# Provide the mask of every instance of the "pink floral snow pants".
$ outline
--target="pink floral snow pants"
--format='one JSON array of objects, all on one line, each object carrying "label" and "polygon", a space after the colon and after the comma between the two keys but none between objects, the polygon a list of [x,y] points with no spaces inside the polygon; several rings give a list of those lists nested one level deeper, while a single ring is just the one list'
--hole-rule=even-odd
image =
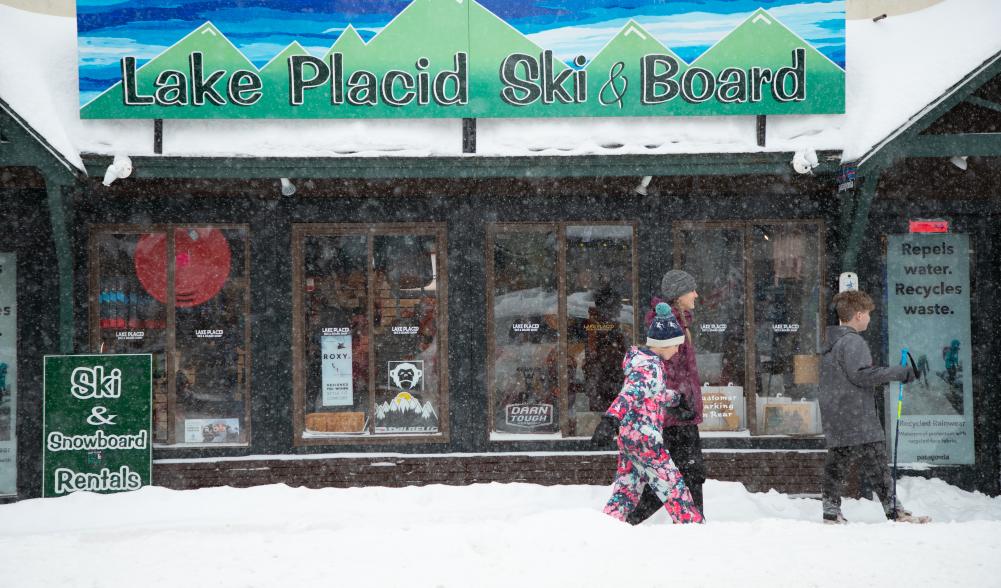
[{"label": "pink floral snow pants", "polygon": [[618,441],[619,454],[616,478],[613,485],[613,494],[602,512],[624,522],[637,505],[645,486],[649,484],[656,494],[663,502],[668,513],[674,523],[703,523],[703,516],[696,506],[680,472],[659,439],[659,431],[655,436],[641,430],[648,427],[637,427],[621,426]]}]

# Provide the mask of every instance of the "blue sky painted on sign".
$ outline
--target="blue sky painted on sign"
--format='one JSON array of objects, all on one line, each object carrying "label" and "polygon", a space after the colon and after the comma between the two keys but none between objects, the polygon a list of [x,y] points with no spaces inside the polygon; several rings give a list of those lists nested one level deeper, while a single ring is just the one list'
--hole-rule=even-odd
[{"label": "blue sky painted on sign", "polygon": [[[352,24],[367,42],[411,2],[408,0],[77,0],[81,105],[119,79],[119,60],[126,55],[136,56],[141,63],[155,56],[205,22],[210,20],[253,62],[260,67],[295,40],[316,55],[324,54],[347,24]],[[845,68],[844,0],[806,2],[802,0],[479,0],[480,3],[536,42],[567,61],[579,54],[592,58],[631,18],[638,22],[660,41],[689,63],[743,21],[754,9],[764,8],[840,66]]]}]

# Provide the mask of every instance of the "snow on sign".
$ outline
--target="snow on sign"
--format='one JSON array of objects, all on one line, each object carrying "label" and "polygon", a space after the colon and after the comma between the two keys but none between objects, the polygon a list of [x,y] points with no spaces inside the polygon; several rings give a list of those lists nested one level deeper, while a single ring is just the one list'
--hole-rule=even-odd
[{"label": "snow on sign", "polygon": [[844,113],[845,55],[844,1],[764,0],[705,0],[697,2],[566,0],[555,5],[541,0],[386,0],[360,1],[306,0],[289,1],[195,0],[77,0],[81,118],[393,118],[526,117],[806,114]]}]

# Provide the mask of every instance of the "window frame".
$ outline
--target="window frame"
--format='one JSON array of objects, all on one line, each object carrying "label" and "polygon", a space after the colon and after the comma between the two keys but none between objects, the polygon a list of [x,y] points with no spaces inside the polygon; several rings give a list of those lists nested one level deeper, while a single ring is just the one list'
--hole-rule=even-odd
[{"label": "window frame", "polygon": [[[633,345],[638,340],[640,319],[640,302],[638,240],[639,221],[633,220],[601,221],[573,220],[569,221],[488,222],[486,226],[485,253],[486,268],[486,326],[487,348],[486,362],[487,392],[487,443],[519,443],[574,442],[586,438],[578,436],[565,436],[569,425],[569,375],[567,371],[568,348],[567,289],[566,263],[567,259],[567,226],[625,226],[631,229],[631,263],[633,303]],[[559,384],[560,438],[532,439],[530,434],[526,434],[524,439],[493,439],[492,435],[495,431],[495,416],[496,386],[495,377],[496,329],[494,315],[494,286],[495,282],[494,251],[495,240],[498,234],[509,233],[536,232],[543,233],[550,231],[556,232],[557,307],[559,336],[557,345],[558,379]]]},{"label": "window frame", "polygon": [[[292,223],[291,232],[292,279],[293,439],[293,447],[352,445],[419,444],[450,443],[449,410],[448,332],[447,233],[444,222],[383,223],[367,224],[345,223],[308,223]],[[306,383],[304,297],[304,259],[303,240],[308,237],[367,236],[366,286],[367,290],[367,332],[370,342],[374,340],[375,283],[374,268],[374,236],[434,236],[437,244],[436,263],[437,304],[435,321],[439,345],[439,433],[427,435],[401,434],[333,435],[316,438],[305,438],[305,387]],[[376,381],[375,346],[371,344],[368,358],[369,370],[369,414],[375,415]]]},{"label": "window frame", "polygon": [[251,294],[253,285],[251,271],[251,226],[245,223],[156,223],[148,225],[124,224],[107,224],[91,225],[89,231],[88,254],[88,316],[90,339],[90,346],[94,353],[103,354],[99,303],[101,266],[99,238],[103,236],[130,235],[141,235],[164,232],[167,236],[167,298],[175,304],[164,303],[166,317],[164,361],[166,366],[167,419],[172,422],[177,409],[176,386],[176,369],[169,369],[177,361],[176,338],[175,266],[176,262],[174,231],[181,229],[201,228],[225,230],[244,230],[244,274],[246,282],[243,304],[244,316],[245,380],[244,389],[244,421],[242,428],[246,433],[246,442],[220,444],[192,443],[178,443],[175,426],[168,426],[168,442],[164,444],[152,443],[153,449],[205,449],[236,446],[249,447],[252,443],[252,383]]},{"label": "window frame", "polygon": [[[747,432],[752,438],[775,437],[810,438],[823,438],[823,433],[811,435],[768,435],[758,433],[757,414],[757,383],[758,375],[756,339],[746,334],[755,332],[755,313],[754,292],[755,280],[752,233],[756,226],[808,226],[813,225],[817,227],[819,276],[818,326],[822,342],[826,324],[825,316],[826,302],[825,297],[827,278],[826,225],[823,219],[785,219],[768,218],[764,219],[705,221],[676,221],[672,223],[673,267],[681,268],[682,257],[685,249],[685,242],[682,236],[683,231],[706,230],[740,230],[744,279],[744,330],[745,376],[744,389]],[[742,431],[732,432],[713,432],[712,436],[744,436]]]}]

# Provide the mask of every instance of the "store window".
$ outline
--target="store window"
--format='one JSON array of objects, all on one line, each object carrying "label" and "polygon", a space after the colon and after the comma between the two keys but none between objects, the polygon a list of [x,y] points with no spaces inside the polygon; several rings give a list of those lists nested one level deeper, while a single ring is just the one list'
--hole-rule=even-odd
[{"label": "store window", "polygon": [[692,330],[700,379],[703,383],[704,415],[703,431],[749,432],[756,435],[816,435],[822,433],[817,397],[823,322],[822,303],[824,226],[818,221],[748,221],[723,223],[676,223],[674,237],[676,265],[695,276],[700,296],[695,309]]},{"label": "store window", "polygon": [[362,438],[412,437],[447,441],[446,293],[444,228],[439,224],[363,226],[297,225],[293,227],[294,291],[294,393],[297,444],[355,442]]},{"label": "store window", "polygon": [[153,357],[153,413],[154,443],[163,446],[212,446],[250,443],[249,369],[250,326],[249,243],[247,227],[242,225],[95,228],[91,237],[91,344],[99,353],[150,353]]},{"label": "store window", "polygon": [[487,245],[488,306],[491,310],[488,333],[489,428],[492,440],[518,440],[589,437],[601,416],[618,392],[622,382],[621,362],[627,348],[635,342],[637,273],[635,246],[634,224],[551,224],[496,224],[488,226]]}]

